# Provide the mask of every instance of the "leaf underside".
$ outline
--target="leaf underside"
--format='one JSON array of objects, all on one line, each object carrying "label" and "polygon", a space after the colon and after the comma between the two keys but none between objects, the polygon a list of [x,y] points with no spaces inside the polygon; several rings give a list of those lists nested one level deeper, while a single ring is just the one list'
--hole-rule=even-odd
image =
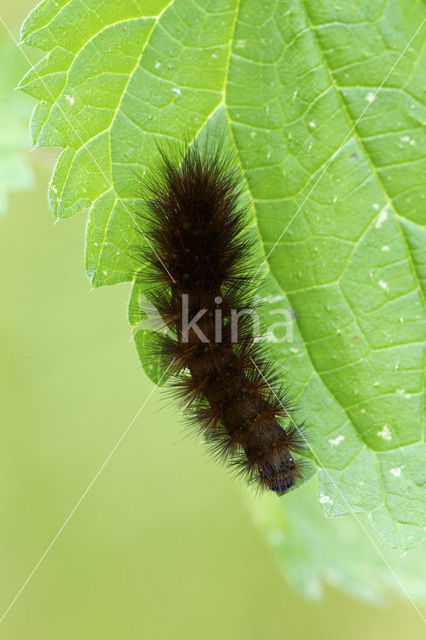
[{"label": "leaf underside", "polygon": [[[22,27],[22,42],[48,52],[23,78],[20,86],[38,100],[31,123],[34,145],[63,147],[50,184],[49,201],[56,217],[62,219],[87,209],[86,268],[94,287],[132,279],[130,251],[136,239],[132,210],[138,191],[138,177],[151,169],[156,140],[187,140],[211,131],[226,135],[243,173],[255,218],[258,238],[265,260],[262,315],[266,327],[278,320],[271,312],[286,308],[293,313],[293,341],[270,346],[309,428],[309,437],[319,468],[320,502],[327,515],[361,514],[389,545],[406,549],[417,546],[425,536],[424,362],[426,263],[426,216],[422,177],[425,173],[425,110],[421,78],[424,63],[425,7],[413,0],[344,0],[338,4],[324,0],[171,0],[137,0],[115,3],[45,0],[32,12]],[[136,330],[136,341],[143,363],[149,331]],[[135,326],[140,320],[137,289],[131,297],[130,318]],[[154,381],[162,374],[158,369],[146,367]]]}]

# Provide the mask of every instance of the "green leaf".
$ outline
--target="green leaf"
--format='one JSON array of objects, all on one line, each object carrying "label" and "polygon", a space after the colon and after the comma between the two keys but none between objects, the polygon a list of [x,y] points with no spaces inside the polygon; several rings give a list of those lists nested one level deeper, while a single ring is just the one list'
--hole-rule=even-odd
[{"label": "green leaf", "polygon": [[264,534],[278,562],[282,575],[288,584],[305,598],[320,599],[326,585],[341,589],[349,595],[378,604],[391,601],[392,596],[407,598],[419,603],[426,603],[426,586],[423,576],[426,557],[426,546],[402,555],[399,550],[391,549],[379,540],[371,540],[369,531],[362,516],[357,520],[352,516],[333,518],[324,518],[317,496],[317,482],[310,480],[299,491],[290,493],[283,501],[271,495],[260,499],[251,494],[249,505],[258,526]]},{"label": "green leaf", "polygon": [[31,144],[28,128],[28,118],[31,112],[31,100],[14,90],[25,69],[25,59],[12,42],[5,43],[0,40],[0,64],[2,71],[0,78],[0,129],[2,137],[0,148],[0,216],[7,211],[8,203],[8,196],[9,192],[24,190],[30,188],[33,183],[33,175],[28,158],[25,153],[30,148]]},{"label": "green leaf", "polygon": [[[138,188],[137,174],[145,174],[153,161],[156,140],[189,138],[204,135],[208,129],[225,131],[244,174],[257,225],[258,245],[267,261],[262,267],[263,321],[268,327],[277,320],[269,312],[287,309],[294,317],[292,342],[269,344],[310,428],[309,438],[319,470],[320,502],[326,515],[364,514],[369,524],[391,546],[407,549],[417,546],[425,536],[424,363],[426,255],[426,220],[422,178],[425,169],[424,108],[421,81],[425,10],[416,0],[343,0],[337,4],[328,0],[215,0],[129,1],[101,4],[96,0],[44,1],[32,12],[22,28],[23,41],[48,52],[23,79],[20,86],[38,100],[31,127],[35,146],[63,146],[50,186],[49,201],[57,219],[89,209],[86,244],[86,268],[94,287],[131,279],[130,247],[137,241],[132,211]],[[138,308],[139,287],[132,294],[129,317],[136,328],[136,341],[143,362],[150,331],[138,326],[143,314]],[[148,375],[157,380],[162,372],[148,367]]]}]

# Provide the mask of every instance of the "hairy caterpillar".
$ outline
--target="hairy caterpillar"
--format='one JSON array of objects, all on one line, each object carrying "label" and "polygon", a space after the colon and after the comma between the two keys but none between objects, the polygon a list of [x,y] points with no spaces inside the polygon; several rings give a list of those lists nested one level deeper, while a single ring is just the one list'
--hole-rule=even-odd
[{"label": "hairy caterpillar", "polygon": [[303,437],[299,428],[289,416],[290,403],[278,382],[274,366],[255,337],[249,310],[254,308],[249,288],[253,270],[249,262],[250,248],[242,232],[247,222],[247,209],[238,205],[241,192],[238,173],[231,168],[228,156],[216,145],[209,143],[202,147],[195,144],[184,153],[160,149],[160,158],[154,177],[144,182],[149,197],[140,203],[140,214],[149,243],[148,249],[139,249],[138,262],[148,264],[151,281],[156,285],[152,296],[159,312],[172,334],[160,337],[159,350],[164,366],[173,372],[175,390],[183,400],[191,420],[204,435],[214,454],[248,479],[249,483],[281,493],[290,489],[302,472],[302,463],[291,455],[303,451]]}]

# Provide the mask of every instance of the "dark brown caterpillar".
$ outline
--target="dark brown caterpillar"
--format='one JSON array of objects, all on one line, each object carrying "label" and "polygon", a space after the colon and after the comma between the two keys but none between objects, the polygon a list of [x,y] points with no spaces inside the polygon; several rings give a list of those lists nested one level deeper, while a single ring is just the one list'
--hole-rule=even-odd
[{"label": "dark brown caterpillar", "polygon": [[219,459],[225,460],[252,483],[279,493],[289,490],[301,475],[302,463],[293,459],[292,452],[301,452],[304,440],[299,427],[289,416],[290,403],[278,383],[273,364],[255,338],[252,319],[253,301],[248,292],[253,270],[248,261],[250,249],[242,231],[247,223],[247,209],[238,205],[241,192],[239,176],[230,166],[229,158],[210,142],[203,147],[195,145],[182,154],[160,150],[160,161],[154,178],[145,183],[150,195],[142,204],[143,230],[151,245],[138,256],[138,262],[149,263],[151,279],[157,285],[152,296],[163,319],[174,337],[161,337],[160,351],[164,366],[173,370],[175,389],[184,400],[187,411]]}]

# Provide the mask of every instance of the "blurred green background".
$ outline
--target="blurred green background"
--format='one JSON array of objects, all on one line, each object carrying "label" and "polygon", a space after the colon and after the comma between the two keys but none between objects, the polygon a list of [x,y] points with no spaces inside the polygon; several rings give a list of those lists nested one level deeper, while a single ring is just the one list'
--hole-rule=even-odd
[{"label": "blurred green background", "polygon": [[[202,449],[187,436],[182,420],[163,392],[156,390],[101,475],[0,625],[0,640],[131,639],[216,639],[311,638],[338,639],[423,637],[423,623],[411,604],[396,600],[380,609],[357,601],[329,588],[322,602],[304,601],[287,588],[268,547],[253,522],[240,486],[225,471],[209,461]],[[55,157],[54,151],[21,152],[34,169],[35,185],[25,192],[11,194],[7,214],[0,219],[1,292],[0,343],[1,347],[0,548],[0,616],[5,611],[153,387],[141,370],[125,317],[129,285],[91,291],[83,269],[83,216],[53,226],[46,198],[47,185]],[[0,15],[17,37],[20,23],[34,3],[22,0],[1,8]],[[10,47],[10,62],[25,70],[26,62],[17,48]],[[21,109],[10,108],[9,118],[14,120]],[[1,43],[11,39],[2,26]],[[32,101],[22,94],[22,100],[30,111]],[[9,98],[4,91],[0,98],[4,106]],[[6,134],[0,130],[0,145]]]}]

